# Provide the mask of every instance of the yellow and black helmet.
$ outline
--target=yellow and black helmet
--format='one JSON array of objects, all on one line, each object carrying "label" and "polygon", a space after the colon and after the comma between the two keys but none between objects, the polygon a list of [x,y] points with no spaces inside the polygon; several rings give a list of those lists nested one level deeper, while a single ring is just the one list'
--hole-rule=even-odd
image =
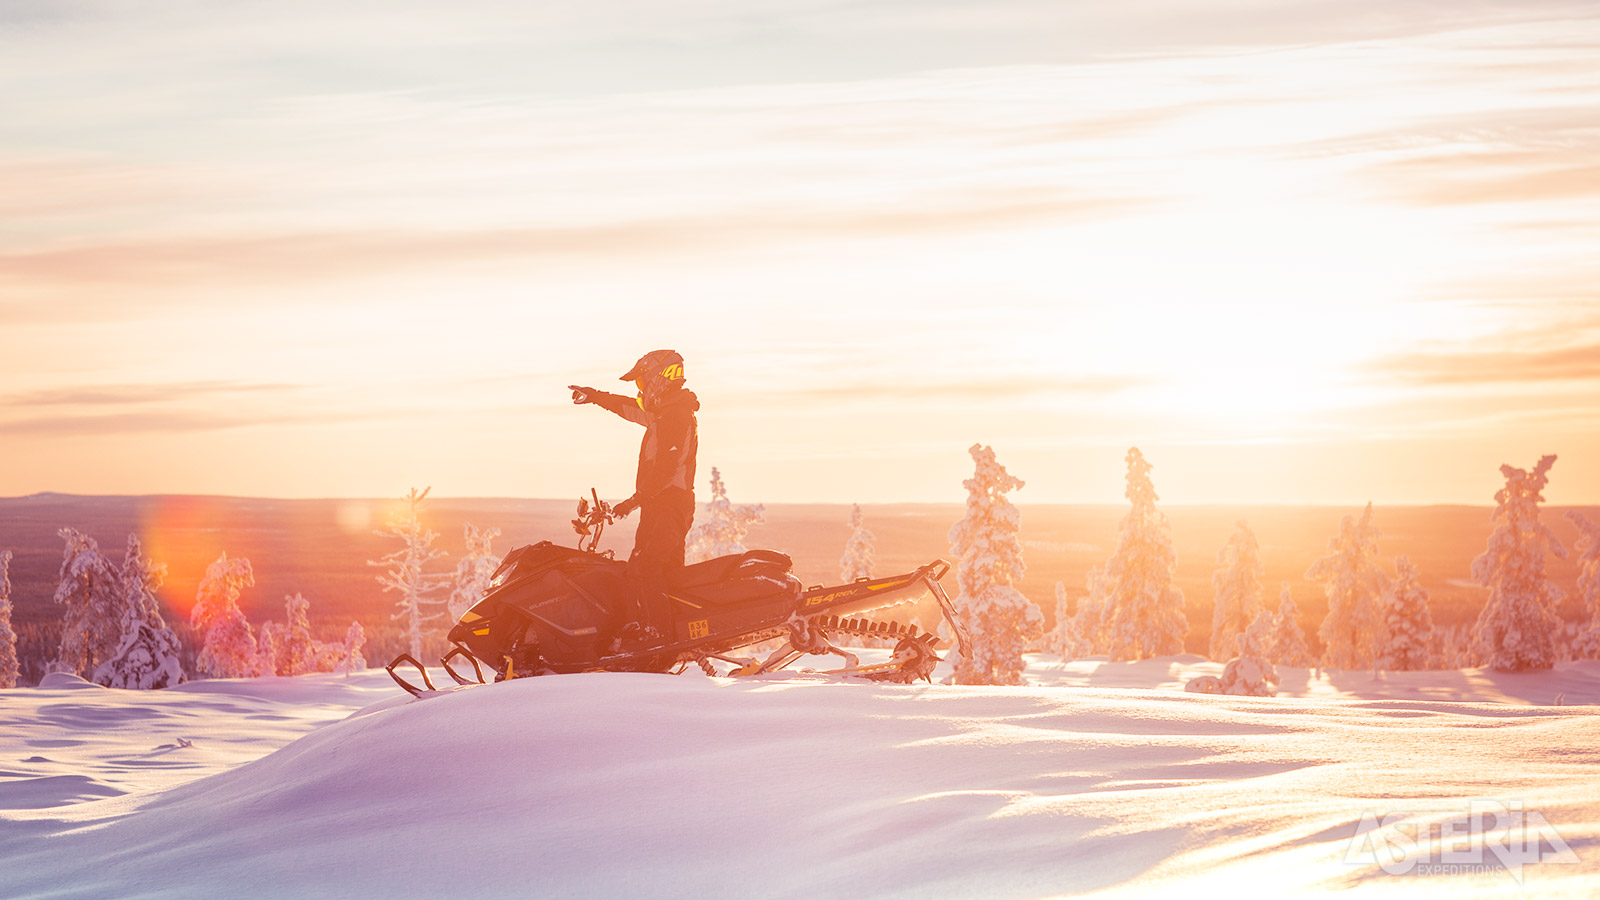
[{"label": "yellow and black helmet", "polygon": [[654,350],[642,356],[627,373],[621,376],[619,380],[637,382],[642,392],[645,384],[655,376],[670,384],[682,382],[685,376],[682,356],[674,350]]}]

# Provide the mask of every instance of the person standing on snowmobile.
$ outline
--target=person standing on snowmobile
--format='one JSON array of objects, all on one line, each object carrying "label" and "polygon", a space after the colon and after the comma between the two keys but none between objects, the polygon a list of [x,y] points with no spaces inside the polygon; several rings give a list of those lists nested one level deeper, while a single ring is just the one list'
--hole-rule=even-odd
[{"label": "person standing on snowmobile", "polygon": [[[638,396],[632,398],[571,384],[574,404],[592,403],[645,428],[640,449],[635,494],[613,506],[613,514],[619,519],[639,508],[640,519],[629,561],[630,574],[658,602],[640,605],[643,619],[656,610],[669,611],[664,601],[667,587],[684,566],[686,536],[694,517],[698,397],[684,386],[685,376],[682,356],[673,350],[655,350],[644,355],[619,380],[635,382]],[[645,621],[665,633],[670,623]]]}]

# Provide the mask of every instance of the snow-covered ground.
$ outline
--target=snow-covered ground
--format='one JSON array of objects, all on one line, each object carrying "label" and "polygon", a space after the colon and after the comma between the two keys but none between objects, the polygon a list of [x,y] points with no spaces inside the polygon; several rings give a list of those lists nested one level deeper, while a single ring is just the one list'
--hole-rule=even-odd
[{"label": "snow-covered ground", "polygon": [[1095,896],[1273,897],[1354,888],[1375,896],[1600,896],[1600,706],[1600,663],[1564,663],[1552,672],[1518,677],[1482,671],[1320,675],[1287,669],[1284,697],[1264,699],[1183,694],[1182,681],[1220,668],[1190,656],[1123,664],[1038,658],[1023,688],[877,685],[795,673],[744,680],[601,673],[530,679],[410,699],[378,669],[354,676],[197,682],[164,692],[113,691],[56,675],[45,686],[0,692],[0,898],[1010,897]]}]

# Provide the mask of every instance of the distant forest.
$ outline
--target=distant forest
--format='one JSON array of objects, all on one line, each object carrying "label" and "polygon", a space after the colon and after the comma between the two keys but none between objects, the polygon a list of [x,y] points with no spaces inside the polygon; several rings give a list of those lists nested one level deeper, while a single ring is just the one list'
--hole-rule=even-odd
[{"label": "distant forest", "polygon": [[[94,537],[108,554],[119,554],[128,533],[138,534],[147,556],[169,570],[159,594],[168,622],[191,654],[196,644],[185,618],[205,567],[221,553],[251,559],[257,582],[239,602],[250,621],[283,620],[285,597],[299,592],[310,602],[311,625],[321,639],[334,640],[354,618],[366,627],[368,663],[381,665],[404,647],[390,615],[395,605],[374,580],[378,571],[366,564],[393,549],[392,539],[378,534],[400,500],[286,500],[192,496],[100,497],[46,494],[0,500],[0,549],[12,550],[11,577],[23,683],[35,683],[58,638],[59,609],[52,602],[63,554],[58,529],[70,526]],[[1167,507],[1177,559],[1176,585],[1184,592],[1188,652],[1206,654],[1212,625],[1213,571],[1237,520],[1247,521],[1260,542],[1266,596],[1275,602],[1280,581],[1289,583],[1314,652],[1320,652],[1315,632],[1328,607],[1321,588],[1302,577],[1347,515],[1359,515],[1361,507]],[[1490,529],[1490,506],[1379,507],[1374,516],[1385,565],[1403,553],[1417,565],[1437,625],[1443,629],[1471,624],[1487,594],[1470,579],[1471,560],[1483,551]],[[1113,549],[1125,505],[1029,505],[1018,498],[1027,571],[1017,586],[1053,623],[1057,581],[1074,602],[1086,593],[1085,578]],[[570,543],[573,500],[456,499],[429,499],[425,520],[449,555],[439,566],[446,572],[463,551],[462,524],[499,528],[498,552],[546,539]],[[795,559],[795,572],[807,585],[838,581],[840,557],[850,533],[848,504],[771,504],[747,536],[749,545],[781,550]],[[866,504],[865,523],[877,538],[876,574],[887,574],[950,555],[947,531],[963,515],[960,504]],[[1558,608],[1564,620],[1576,624],[1588,615],[1576,593],[1574,560],[1550,558],[1549,576],[1567,595]],[[1570,549],[1578,535],[1560,507],[1548,507],[1542,519]],[[631,521],[609,530],[602,547],[625,555],[631,544]]]}]

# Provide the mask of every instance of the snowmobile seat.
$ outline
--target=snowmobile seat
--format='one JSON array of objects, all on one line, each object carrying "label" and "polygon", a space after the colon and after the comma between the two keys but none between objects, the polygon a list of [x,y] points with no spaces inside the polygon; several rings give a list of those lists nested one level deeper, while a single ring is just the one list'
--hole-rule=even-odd
[{"label": "snowmobile seat", "polygon": [[693,593],[698,588],[706,588],[744,574],[738,570],[744,569],[750,574],[762,573],[781,577],[792,569],[792,559],[784,554],[772,550],[757,549],[747,551],[742,554],[723,556],[685,567],[671,583],[672,588]]}]

